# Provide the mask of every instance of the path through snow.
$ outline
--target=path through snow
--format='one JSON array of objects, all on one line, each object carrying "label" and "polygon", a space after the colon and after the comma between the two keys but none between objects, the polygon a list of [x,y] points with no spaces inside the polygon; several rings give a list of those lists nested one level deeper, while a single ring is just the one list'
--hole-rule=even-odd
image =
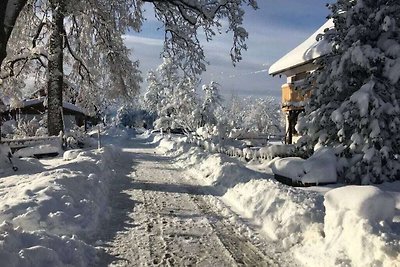
[{"label": "path through snow", "polygon": [[239,218],[218,200],[217,192],[211,187],[200,186],[183,171],[176,168],[172,163],[172,159],[166,156],[157,154],[153,144],[145,142],[148,140],[138,138],[131,143],[132,147],[123,149],[126,161],[120,167],[120,177],[116,178],[111,189],[111,202],[112,214],[111,219],[104,227],[101,238],[104,242],[96,242],[103,248],[104,252],[100,260],[99,266],[247,266],[264,266],[285,265],[279,254],[272,253],[273,257],[266,256],[267,244],[260,240],[252,230],[242,230],[250,228],[245,221]]}]

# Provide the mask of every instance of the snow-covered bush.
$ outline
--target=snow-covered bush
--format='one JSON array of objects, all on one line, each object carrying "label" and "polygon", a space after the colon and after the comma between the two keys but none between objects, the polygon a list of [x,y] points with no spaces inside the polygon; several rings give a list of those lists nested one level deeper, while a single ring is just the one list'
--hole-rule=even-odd
[{"label": "snow-covered bush", "polygon": [[8,120],[10,121],[6,121],[2,122],[1,129],[1,133],[2,137],[6,137],[11,135],[13,134],[17,124],[15,120]]},{"label": "snow-covered bush", "polygon": [[78,148],[89,147],[93,147],[97,145],[97,141],[92,139],[88,135],[85,131],[84,127],[79,127],[75,126],[74,128],[65,133],[64,138],[66,140],[66,144],[67,148]]},{"label": "snow-covered bush", "polygon": [[325,67],[316,73],[317,83],[304,117],[300,119],[296,129],[306,135],[307,148],[312,149],[316,144],[333,146],[340,158],[340,165],[339,174],[346,182],[360,184],[379,183],[383,181],[392,181],[400,178],[400,165],[398,158],[400,151],[400,102],[400,34],[400,3],[396,1],[371,0],[357,1],[340,0],[331,6],[335,29],[328,30],[323,37],[333,44],[333,52],[320,63]]},{"label": "snow-covered bush", "polygon": [[47,131],[45,125],[46,125],[45,118],[43,118],[40,120],[35,117],[34,116],[31,120],[27,120],[23,119],[17,121],[16,124],[10,124],[15,127],[12,133],[8,134],[11,135],[15,138],[20,138],[38,136],[43,136],[47,135]]}]

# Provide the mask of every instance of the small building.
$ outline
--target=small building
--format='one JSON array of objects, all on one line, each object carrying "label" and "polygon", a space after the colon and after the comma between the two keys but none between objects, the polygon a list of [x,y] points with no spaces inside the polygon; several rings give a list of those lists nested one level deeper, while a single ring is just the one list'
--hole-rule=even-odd
[{"label": "small building", "polygon": [[298,116],[303,111],[307,100],[311,94],[311,86],[308,88],[304,88],[304,82],[308,75],[317,69],[316,60],[332,51],[332,45],[325,40],[321,40],[318,36],[324,33],[325,29],[334,27],[333,19],[330,19],[316,31],[306,40],[281,58],[269,68],[269,74],[273,76],[278,75],[285,75],[287,78],[287,82],[281,86],[282,94],[282,109],[286,119],[285,142],[289,144],[295,142],[298,136],[295,127]]},{"label": "small building", "polygon": [[[18,108],[8,109],[5,113],[10,117],[17,121],[22,119],[25,120],[31,120],[35,117],[42,116],[47,112],[44,101],[45,101],[45,97],[40,97],[35,99],[26,99],[22,101]],[[73,104],[67,102],[63,102],[63,113],[64,125],[65,129],[70,129],[75,126],[85,126],[86,130],[86,124],[88,117],[87,112],[83,109]]]}]

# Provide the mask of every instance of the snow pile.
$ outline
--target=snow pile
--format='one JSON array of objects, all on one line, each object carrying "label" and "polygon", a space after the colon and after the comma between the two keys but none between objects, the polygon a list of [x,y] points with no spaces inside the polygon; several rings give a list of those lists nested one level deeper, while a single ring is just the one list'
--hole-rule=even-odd
[{"label": "snow pile", "polygon": [[0,205],[0,221],[7,221],[2,227],[3,232],[0,238],[0,261],[4,263],[0,266],[13,266],[5,263],[14,262],[18,266],[28,266],[31,262],[38,266],[84,266],[93,265],[95,261],[95,249],[80,241],[91,237],[96,231],[100,223],[100,219],[108,216],[108,183],[113,174],[113,163],[119,156],[119,150],[112,146],[106,146],[100,150],[96,150],[67,152],[64,159],[51,159],[51,164],[47,170],[37,159],[23,159],[18,161],[19,173],[0,179],[0,194],[2,198]]},{"label": "snow pile", "polygon": [[222,197],[223,201],[233,207],[237,212],[250,219],[260,226],[265,235],[272,240],[279,243],[286,250],[296,244],[298,244],[311,232],[320,232],[322,227],[323,211],[323,197],[317,193],[304,191],[300,189],[285,186],[271,179],[264,180],[251,180],[246,183],[241,183],[230,189]]},{"label": "snow pile", "polygon": [[184,148],[186,152],[189,146],[186,141],[187,141],[187,137],[176,137],[172,138],[172,137],[173,136],[169,135],[163,137],[162,135],[159,135],[154,138],[153,143],[158,143],[157,152],[163,154],[168,152],[172,155],[176,155],[176,154],[184,152]]},{"label": "snow pile", "polygon": [[278,157],[271,161],[270,166],[273,172],[278,175],[290,178],[294,181],[299,181],[304,184],[317,183],[315,184],[324,183],[335,183],[337,180],[337,175],[336,171],[337,165],[337,160],[333,151],[328,148],[320,147],[322,148],[317,149],[311,157],[306,160],[296,157],[280,158]]},{"label": "snow pile", "polygon": [[50,154],[57,154],[59,155],[63,153],[62,149],[61,144],[43,144],[45,145],[40,145],[29,147],[23,148],[18,150],[14,153],[14,157],[34,157],[35,155]]},{"label": "snow pile", "polygon": [[203,154],[203,157],[197,158],[198,162],[192,165],[190,171],[192,175],[197,177],[202,178],[204,185],[211,185],[215,186],[220,190],[225,191],[229,188],[233,187],[239,183],[244,183],[249,181],[252,179],[261,179],[266,178],[266,175],[249,169],[243,166],[241,163],[222,154]]},{"label": "snow pile", "polygon": [[[309,242],[302,248],[298,252],[298,257],[304,264],[313,266],[326,265],[332,266],[341,263],[353,266],[400,266],[400,234],[393,232],[393,219],[395,212],[395,200],[392,196],[376,187],[372,186],[347,186],[332,190],[326,193],[324,203],[326,210],[326,214],[324,220],[324,237],[321,236],[317,242],[308,240]],[[316,253],[309,253],[314,250]]]},{"label": "snow pile", "polygon": [[[176,164],[181,167],[186,169],[191,176],[197,178],[201,184],[214,187],[215,191],[222,195],[222,200],[230,206],[236,211],[246,217],[251,219],[262,228],[266,236],[271,239],[282,244],[286,249],[300,242],[304,239],[304,234],[314,228],[318,232],[322,231],[323,211],[323,197],[319,194],[285,186],[275,181],[272,177],[272,173],[263,173],[252,170],[246,167],[243,163],[222,154],[213,154],[205,153],[195,146],[176,156]],[[182,144],[176,141],[174,148],[177,152]],[[174,142],[171,139],[167,142]],[[173,147],[170,143],[169,148]]]},{"label": "snow pile", "polygon": [[[175,142],[170,138],[168,142],[170,156],[174,153],[177,165],[187,170],[191,177],[197,178],[201,184],[209,186],[204,190],[217,190],[209,193],[219,193],[221,200],[242,216],[247,218],[260,228],[267,238],[276,243],[277,248],[294,255],[304,266],[400,266],[400,183],[379,186],[383,189],[370,186],[365,187],[349,186],[334,189],[327,187],[294,188],[281,184],[273,179],[272,170],[267,169],[262,173],[254,171],[258,167],[253,161],[250,170],[243,163],[222,154],[210,154],[197,147],[183,148],[182,142]],[[274,163],[283,174],[303,178],[305,182],[315,181],[319,182],[327,181],[326,177],[336,177],[336,157],[330,149],[321,148],[308,160],[290,160],[281,165]]]},{"label": "snow pile", "polygon": [[54,235],[43,232],[28,232],[24,231],[20,228],[15,228],[11,223],[3,222],[0,226],[0,266],[16,267],[19,266],[52,266],[56,267],[61,266],[89,266],[94,264],[93,260],[96,256],[96,249],[79,240],[74,236],[71,237]]}]

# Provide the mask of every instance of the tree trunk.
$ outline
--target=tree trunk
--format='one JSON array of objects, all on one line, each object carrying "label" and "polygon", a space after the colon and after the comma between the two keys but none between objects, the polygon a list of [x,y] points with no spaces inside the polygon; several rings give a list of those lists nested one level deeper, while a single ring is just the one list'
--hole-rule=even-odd
[{"label": "tree trunk", "polygon": [[16,21],[22,9],[26,5],[27,0],[1,0],[0,3],[0,67],[7,54],[6,53],[6,47]]},{"label": "tree trunk", "polygon": [[51,1],[53,17],[49,47],[48,70],[48,136],[59,135],[60,131],[63,131],[62,104],[63,100],[62,96],[63,90],[63,42],[64,40],[63,31],[64,11],[63,0],[55,0]]}]

